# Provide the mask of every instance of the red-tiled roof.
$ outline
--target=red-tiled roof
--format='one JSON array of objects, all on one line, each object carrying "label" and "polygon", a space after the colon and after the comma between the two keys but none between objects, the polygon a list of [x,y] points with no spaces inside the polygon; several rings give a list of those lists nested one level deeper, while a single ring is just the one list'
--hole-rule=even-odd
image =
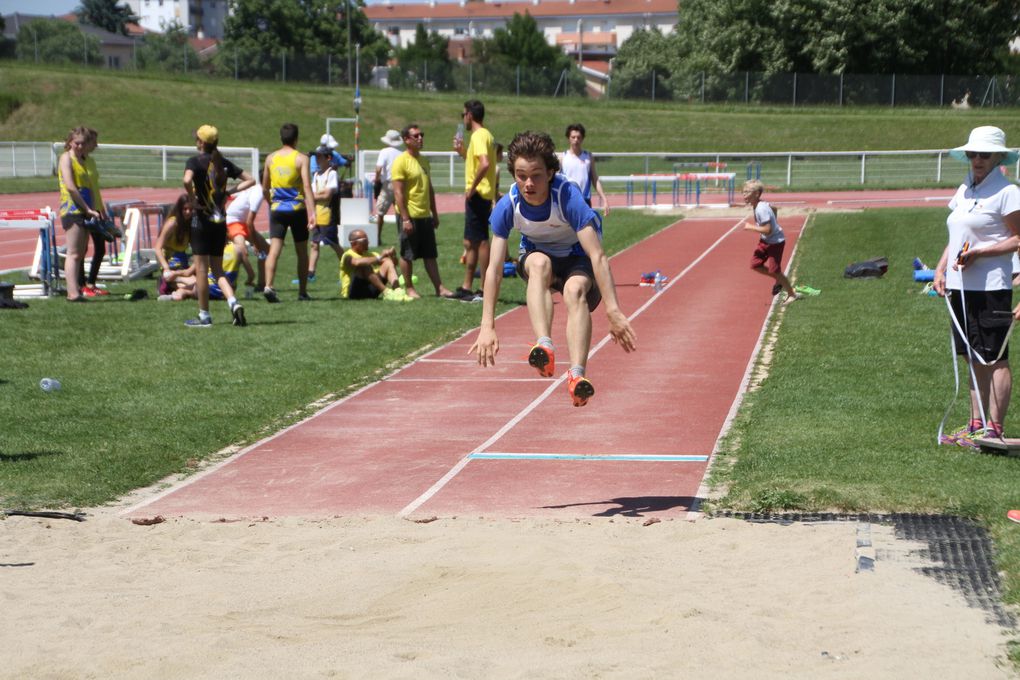
[{"label": "red-tiled roof", "polygon": [[567,0],[539,0],[537,5],[530,1],[484,2],[473,0],[462,5],[458,2],[437,3],[433,7],[427,2],[411,4],[374,4],[364,8],[365,15],[372,21],[426,19],[463,19],[468,20],[476,18],[499,19],[509,18],[515,12],[522,14],[527,13],[536,18],[554,16],[576,16],[654,14],[678,14],[677,0],[578,0],[574,3]]}]

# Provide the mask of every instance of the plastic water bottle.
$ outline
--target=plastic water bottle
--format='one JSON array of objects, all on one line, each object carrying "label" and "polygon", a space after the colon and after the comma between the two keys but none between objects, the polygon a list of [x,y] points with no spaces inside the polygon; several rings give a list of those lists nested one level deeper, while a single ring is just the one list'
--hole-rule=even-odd
[{"label": "plastic water bottle", "polygon": [[464,136],[465,127],[463,123],[459,123],[455,135],[455,139],[458,141],[463,142]]},{"label": "plastic water bottle", "polygon": [[665,278],[658,269],[655,274],[654,281],[654,289],[657,293],[663,290],[665,281]]},{"label": "plastic water bottle", "polygon": [[42,378],[39,384],[41,389],[46,392],[57,391],[61,389],[61,384],[58,379],[52,378]]}]

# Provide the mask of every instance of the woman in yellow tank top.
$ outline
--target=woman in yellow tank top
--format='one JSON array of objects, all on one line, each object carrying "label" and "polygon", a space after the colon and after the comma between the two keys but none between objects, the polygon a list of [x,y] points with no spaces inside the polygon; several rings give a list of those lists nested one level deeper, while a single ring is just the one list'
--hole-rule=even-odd
[{"label": "woman in yellow tank top", "polygon": [[65,150],[58,162],[58,180],[60,191],[60,205],[59,212],[66,239],[66,254],[64,270],[68,302],[86,302],[79,281],[79,272],[87,249],[88,231],[84,225],[86,219],[106,219],[94,164],[87,163],[89,144],[89,130],[82,125],[70,131],[65,142]]},{"label": "woman in yellow tank top", "polygon": [[155,244],[155,254],[162,270],[157,290],[160,300],[173,300],[177,301],[197,297],[196,284],[195,265],[189,262],[189,248],[193,211],[187,193],[181,193],[158,234]]}]

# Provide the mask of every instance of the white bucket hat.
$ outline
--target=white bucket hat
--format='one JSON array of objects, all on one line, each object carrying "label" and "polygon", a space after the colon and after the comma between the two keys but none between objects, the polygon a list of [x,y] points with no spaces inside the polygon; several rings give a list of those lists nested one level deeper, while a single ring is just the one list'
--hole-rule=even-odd
[{"label": "white bucket hat", "polygon": [[380,138],[381,142],[391,147],[396,148],[403,146],[403,142],[401,138],[400,132],[394,129],[389,129],[384,136]]},{"label": "white bucket hat", "polygon": [[331,150],[335,150],[339,146],[336,140],[333,136],[328,134],[324,134],[320,139],[320,145],[329,147]]},{"label": "white bucket hat", "polygon": [[1002,130],[993,126],[982,126],[972,129],[967,143],[950,151],[950,156],[958,160],[966,160],[966,152],[1001,153],[1005,155],[1000,164],[1015,164],[1020,157],[1020,153],[1005,146],[1006,136]]}]

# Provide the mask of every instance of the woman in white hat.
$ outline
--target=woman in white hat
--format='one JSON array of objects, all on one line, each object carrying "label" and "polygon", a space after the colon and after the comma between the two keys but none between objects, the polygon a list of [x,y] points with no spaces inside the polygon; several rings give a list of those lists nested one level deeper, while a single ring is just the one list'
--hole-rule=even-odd
[{"label": "woman in white hat", "polygon": [[976,447],[975,439],[984,436],[1001,438],[1011,393],[1011,376],[1008,360],[1008,337],[1014,315],[1020,316],[1020,307],[1013,312],[1011,293],[1014,254],[1020,242],[1020,189],[1007,178],[1000,167],[1016,165],[1018,153],[1006,147],[1005,133],[997,127],[983,126],[972,130],[967,143],[950,151],[951,157],[970,162],[970,172],[949,203],[951,212],[947,220],[949,240],[935,271],[934,286],[938,293],[948,298],[956,353],[966,358],[972,369],[971,416],[969,424],[942,438],[941,442]]},{"label": "woman in white hat", "polygon": [[391,179],[391,170],[393,162],[402,152],[403,143],[399,130],[391,129],[379,140],[386,146],[379,152],[375,169],[374,189],[376,197],[375,210],[378,233],[381,238],[384,218],[394,202],[394,197]]}]

